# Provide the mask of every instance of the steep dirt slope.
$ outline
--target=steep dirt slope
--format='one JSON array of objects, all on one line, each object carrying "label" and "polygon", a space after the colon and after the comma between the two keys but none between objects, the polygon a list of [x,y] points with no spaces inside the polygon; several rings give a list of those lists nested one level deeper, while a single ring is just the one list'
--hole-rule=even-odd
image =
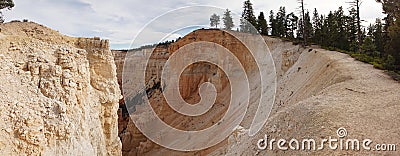
[{"label": "steep dirt slope", "polygon": [[342,127],[347,130],[348,136],[343,139],[345,143],[347,139],[357,139],[361,142],[364,138],[373,140],[370,146],[372,150],[376,144],[399,144],[400,131],[400,112],[400,84],[393,80],[382,71],[375,69],[371,65],[356,61],[348,55],[337,52],[324,50],[317,47],[296,51],[290,50],[291,43],[265,37],[275,58],[278,71],[283,73],[278,80],[278,86],[277,97],[273,111],[267,123],[261,132],[253,138],[244,135],[239,141],[227,147],[227,155],[234,155],[239,153],[245,155],[263,155],[267,154],[280,155],[305,155],[309,154],[318,155],[340,155],[344,154],[359,155],[397,155],[399,151],[384,152],[370,151],[361,149],[360,151],[344,150],[328,150],[328,143],[325,144],[325,149],[320,151],[294,150],[278,150],[276,144],[273,150],[257,150],[257,140],[264,138],[264,134],[269,136],[269,142],[272,138],[289,140],[293,138],[298,139],[314,139],[318,141],[332,137],[338,139],[337,130]]},{"label": "steep dirt slope", "polygon": [[0,24],[0,79],[1,83],[0,92],[0,153],[7,155],[121,155],[121,144],[117,134],[117,116],[118,102],[121,97],[121,93],[118,87],[114,61],[107,41],[96,38],[74,38],[65,36],[36,23],[20,22]]}]

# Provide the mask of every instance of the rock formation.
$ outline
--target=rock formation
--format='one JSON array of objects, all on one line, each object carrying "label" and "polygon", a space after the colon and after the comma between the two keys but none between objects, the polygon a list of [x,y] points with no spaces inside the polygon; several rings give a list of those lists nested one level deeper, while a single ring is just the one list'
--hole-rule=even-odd
[{"label": "rock formation", "polygon": [[38,24],[25,22],[13,22],[11,23],[1,24],[0,43],[0,79],[2,83],[0,90],[0,147],[0,153],[8,155],[121,155],[121,145],[117,132],[117,119],[118,101],[122,98],[116,78],[116,69],[111,51],[107,40],[101,40],[97,38],[74,38],[65,36]]}]

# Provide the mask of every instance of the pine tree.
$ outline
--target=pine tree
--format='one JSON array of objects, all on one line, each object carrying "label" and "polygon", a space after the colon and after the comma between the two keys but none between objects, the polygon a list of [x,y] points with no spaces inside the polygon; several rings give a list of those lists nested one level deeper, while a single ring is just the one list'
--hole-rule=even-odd
[{"label": "pine tree", "polygon": [[383,52],[384,52],[384,39],[383,26],[381,21],[382,20],[378,18],[378,20],[377,18],[374,26],[373,37],[373,38],[375,45],[378,51]]},{"label": "pine tree", "polygon": [[329,36],[330,38],[328,23],[328,18],[326,16],[322,15],[321,15],[320,19],[322,23],[321,34],[321,40],[320,42],[322,46],[328,47],[330,43]]},{"label": "pine tree", "polygon": [[244,11],[242,13],[241,22],[240,27],[242,32],[246,32],[255,33],[253,29],[255,29],[252,27],[255,27],[257,23],[256,18],[254,14],[254,9],[253,11],[252,2],[251,4],[250,0],[246,0],[244,3],[244,7],[243,5]]},{"label": "pine tree", "polygon": [[394,67],[398,70],[400,70],[400,51],[399,53],[400,45],[400,1],[396,0],[377,0],[377,1],[382,3],[384,12],[387,16],[385,20],[386,25],[385,28],[388,34],[387,37],[387,42],[385,48],[387,53],[391,55],[395,58],[395,63],[397,67]]},{"label": "pine tree", "polygon": [[313,18],[312,22],[314,31],[314,35],[312,39],[313,42],[319,44],[320,44],[319,42],[321,38],[321,30],[322,26],[321,26],[319,14],[316,8],[315,7],[313,14]]},{"label": "pine tree", "polygon": [[356,12],[355,8],[351,8],[349,12],[349,16],[347,16],[346,21],[347,25],[346,23],[347,36],[349,44],[349,51],[353,52],[357,52],[359,49],[359,48],[357,40],[358,36],[357,19]]},{"label": "pine tree", "polygon": [[305,42],[303,34],[304,34],[304,22],[303,18],[300,18],[298,22],[298,30],[296,34],[296,35],[298,39],[302,39],[303,40],[303,44],[304,46],[306,42]]},{"label": "pine tree", "polygon": [[14,7],[14,4],[12,0],[0,0],[0,10],[3,9],[10,9]]},{"label": "pine tree", "polygon": [[4,23],[3,13],[0,11],[0,23]]},{"label": "pine tree", "polygon": [[375,26],[376,25],[370,24],[367,28],[368,32],[367,30],[367,36],[368,36],[372,37],[374,32]]},{"label": "pine tree", "polygon": [[374,43],[373,42],[373,38],[371,36],[367,36],[364,40],[363,43],[360,48],[362,53],[366,54],[370,56],[372,56],[376,55],[376,47]]},{"label": "pine tree", "polygon": [[220,16],[214,13],[215,14],[211,15],[210,20],[210,26],[212,27],[216,26],[214,27],[217,28],[219,24],[220,20]]},{"label": "pine tree", "polygon": [[326,20],[326,24],[325,22],[327,29],[327,45],[325,46],[332,47],[337,47],[338,36],[338,26],[335,17],[334,13],[330,12],[327,17]]},{"label": "pine tree", "polygon": [[311,21],[311,16],[310,18],[309,12],[306,12],[304,16],[305,17],[304,19],[300,19],[299,23],[298,38],[300,38],[304,40],[305,41],[304,44],[308,44],[309,38],[312,38],[313,30],[311,29],[313,29]]},{"label": "pine tree", "polygon": [[260,15],[258,16],[257,23],[257,30],[258,30],[260,34],[264,35],[268,35],[268,25],[263,12],[260,12]]},{"label": "pine tree", "polygon": [[287,37],[291,39],[294,39],[295,38],[294,34],[297,29],[298,22],[299,18],[292,12],[293,13],[288,14],[286,20],[287,18],[287,28],[286,33],[287,31]]},{"label": "pine tree", "polygon": [[355,11],[351,13],[353,13],[355,17],[355,19],[357,30],[357,40],[356,40],[358,48],[362,43],[363,39],[362,38],[361,21],[360,16],[360,9],[361,1],[359,0],[353,0],[353,1],[349,3],[351,4]]},{"label": "pine tree", "polygon": [[231,15],[231,11],[227,9],[226,10],[224,13],[223,17],[224,29],[227,30],[231,30],[234,26],[233,20]]},{"label": "pine tree", "polygon": [[308,10],[305,14],[304,25],[304,29],[305,29],[304,33],[308,35],[303,36],[307,38],[306,39],[308,42],[311,37],[312,39],[314,34],[313,27],[311,22],[311,18],[309,13]]},{"label": "pine tree", "polygon": [[286,37],[287,33],[286,35],[287,24],[286,15],[286,11],[285,7],[280,7],[279,11],[276,16],[276,26],[277,32],[276,30],[277,36],[282,37]]},{"label": "pine tree", "polygon": [[337,44],[336,48],[338,48],[344,50],[349,50],[349,43],[347,39],[348,38],[346,28],[346,17],[344,14],[343,8],[342,7],[338,7],[340,8],[336,11],[335,12],[335,17],[337,24],[338,30],[337,28],[338,33],[337,40]]},{"label": "pine tree", "polygon": [[4,22],[3,15],[1,11],[3,9],[9,9],[9,10],[15,6],[13,1],[11,0],[0,0],[0,23],[3,23]]},{"label": "pine tree", "polygon": [[376,28],[377,25],[375,24],[370,24],[367,29],[368,29],[367,35],[365,39],[364,37],[363,44],[362,43],[361,48],[362,52],[366,54],[371,56],[383,58],[383,56],[379,50],[376,45],[377,45],[376,42],[378,40],[375,40]]},{"label": "pine tree", "polygon": [[270,12],[269,20],[271,33],[271,36],[277,36],[277,27],[276,22],[277,24],[275,17],[274,18],[274,13],[272,9]]},{"label": "pine tree", "polygon": [[301,35],[304,41],[303,46],[307,46],[308,43],[307,42],[308,34],[306,32],[306,25],[304,21],[305,21],[305,15],[304,0],[298,0],[299,4],[300,4],[301,14],[301,19],[299,23],[299,27],[302,32],[298,33],[299,37]]},{"label": "pine tree", "polygon": [[[365,40],[367,36],[367,32],[366,28],[363,28],[361,32],[361,41],[363,41]],[[361,42],[361,43],[362,43],[363,42]]]}]

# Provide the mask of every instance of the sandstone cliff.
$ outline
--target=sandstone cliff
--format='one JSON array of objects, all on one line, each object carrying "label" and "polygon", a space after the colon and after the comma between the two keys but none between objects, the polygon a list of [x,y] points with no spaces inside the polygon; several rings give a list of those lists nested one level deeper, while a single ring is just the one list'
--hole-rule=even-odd
[{"label": "sandstone cliff", "polygon": [[121,145],[117,132],[117,119],[118,101],[122,98],[116,78],[116,68],[107,40],[101,40],[97,38],[74,38],[62,35],[41,25],[25,22],[13,22],[0,25],[0,78],[1,82],[0,93],[0,153],[7,155],[121,155]]}]

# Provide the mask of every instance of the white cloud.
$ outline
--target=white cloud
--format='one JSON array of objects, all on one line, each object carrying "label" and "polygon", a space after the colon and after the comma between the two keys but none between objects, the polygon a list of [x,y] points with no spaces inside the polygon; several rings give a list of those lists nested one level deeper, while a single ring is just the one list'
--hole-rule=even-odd
[{"label": "white cloud", "polygon": [[[120,0],[116,1],[90,0],[38,0],[34,1],[22,0],[14,0],[16,6],[10,11],[5,11],[5,18],[9,21],[15,19],[28,19],[48,26],[65,34],[73,36],[83,36],[87,37],[98,36],[109,39],[111,43],[112,48],[128,48],[133,39],[144,26],[154,18],[168,11],[182,7],[194,5],[204,5],[215,6],[221,8],[228,8],[240,16],[242,10],[243,0],[233,0],[228,2],[225,0],[178,0],[170,1],[148,0]],[[270,10],[278,10],[280,6],[286,6],[287,12],[299,12],[297,0],[283,0],[279,1],[273,0],[252,0],[253,6],[257,14],[262,10],[268,16]],[[171,18],[170,20],[153,27],[152,30],[156,30],[157,36],[162,35],[166,36],[172,32],[164,27],[168,24],[171,29],[173,25],[183,25],[187,23],[208,24],[208,12],[201,12],[200,10],[196,16],[194,11],[192,17],[186,21],[181,21]],[[349,6],[346,2],[351,0],[306,0],[306,6],[311,13],[315,7],[321,13],[326,14],[336,9],[341,5],[346,11]],[[383,17],[381,9],[381,5],[372,0],[365,0],[361,8],[362,18],[369,22],[374,22],[376,17]],[[153,36],[148,36],[146,42],[155,43],[157,38]],[[179,37],[180,33],[176,33],[169,38]],[[186,14],[175,15],[178,16],[190,16]],[[204,17],[204,19],[194,18],[196,17]],[[237,19],[235,25],[239,25]],[[364,25],[368,25],[367,21]]]}]

